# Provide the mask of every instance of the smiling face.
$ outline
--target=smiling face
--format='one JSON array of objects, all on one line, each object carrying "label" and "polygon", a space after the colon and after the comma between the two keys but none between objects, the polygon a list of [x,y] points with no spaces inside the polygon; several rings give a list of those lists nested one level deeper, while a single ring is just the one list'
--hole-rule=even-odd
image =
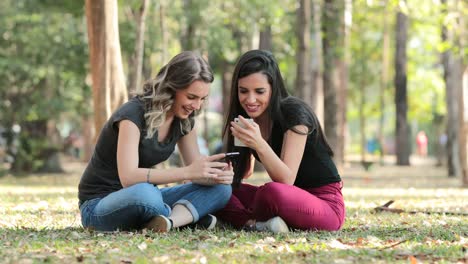
[{"label": "smiling face", "polygon": [[175,98],[174,102],[172,106],[172,111],[174,115],[180,119],[186,119],[196,110],[200,110],[201,106],[208,96],[210,84],[200,80],[196,80],[187,87],[187,88],[176,91]]},{"label": "smiling face", "polygon": [[271,86],[269,83],[266,75],[262,73],[254,73],[239,79],[238,84],[238,95],[239,101],[242,107],[250,117],[255,119],[259,117],[266,112],[269,104],[272,91]]}]

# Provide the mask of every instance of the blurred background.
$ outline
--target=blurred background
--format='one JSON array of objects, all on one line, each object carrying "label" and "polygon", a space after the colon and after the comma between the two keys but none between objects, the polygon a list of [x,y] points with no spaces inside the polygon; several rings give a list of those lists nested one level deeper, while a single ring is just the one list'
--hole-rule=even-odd
[{"label": "blurred background", "polygon": [[460,177],[460,183],[468,184],[467,145],[466,137],[468,73],[468,3],[463,0],[251,0],[228,1],[224,0],[130,0],[126,1],[106,0],[2,0],[0,4],[0,175],[63,172],[69,160],[86,162],[92,153],[96,135],[113,110],[124,102],[176,54],[184,50],[197,50],[208,60],[215,73],[207,108],[198,118],[199,142],[204,154],[220,152],[223,116],[229,94],[232,71],[238,56],[251,49],[270,49],[277,59],[290,93],[305,100],[318,115],[336,155],[335,160],[342,172],[353,165],[371,169],[374,164],[410,166],[422,160],[429,160],[431,165],[446,167],[447,177]]}]

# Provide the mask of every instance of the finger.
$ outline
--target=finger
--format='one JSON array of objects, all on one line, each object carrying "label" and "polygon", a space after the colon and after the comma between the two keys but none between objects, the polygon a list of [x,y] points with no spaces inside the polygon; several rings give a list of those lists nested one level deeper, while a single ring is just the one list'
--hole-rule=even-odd
[{"label": "finger", "polygon": [[231,182],[233,181],[233,177],[224,177],[216,179],[219,181],[217,182]]},{"label": "finger", "polygon": [[225,162],[211,162],[207,163],[207,166],[211,168],[224,168],[228,166],[229,165]]},{"label": "finger", "polygon": [[223,171],[219,169],[215,168],[211,168],[209,171],[210,174],[214,174],[215,176],[216,177],[217,177],[223,173]]},{"label": "finger", "polygon": [[218,154],[213,155],[209,156],[208,156],[206,160],[209,161],[214,161],[219,160],[225,157],[225,153],[220,153]]},{"label": "finger", "polygon": [[253,127],[253,123],[254,122],[250,121],[242,116],[239,115],[239,119],[243,124],[245,129],[251,128]]}]

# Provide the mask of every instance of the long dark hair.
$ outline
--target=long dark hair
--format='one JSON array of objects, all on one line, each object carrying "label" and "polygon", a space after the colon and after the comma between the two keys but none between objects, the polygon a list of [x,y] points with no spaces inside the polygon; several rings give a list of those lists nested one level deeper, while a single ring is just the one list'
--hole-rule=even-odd
[{"label": "long dark hair", "polygon": [[272,53],[264,50],[252,50],[243,54],[237,61],[232,78],[230,97],[229,110],[225,116],[225,122],[223,132],[224,142],[228,152],[235,151],[241,152],[239,156],[235,161],[234,168],[235,175],[233,185],[238,187],[246,171],[251,152],[249,148],[238,147],[234,146],[234,139],[230,130],[230,122],[239,115],[249,117],[240,104],[238,93],[238,83],[239,79],[254,73],[261,73],[265,75],[271,87],[271,95],[270,102],[266,110],[270,118],[276,116],[280,113],[280,100],[288,96],[278,65]]},{"label": "long dark hair", "polygon": [[[278,123],[284,127],[291,127],[286,113],[294,113],[294,111],[302,116],[301,123],[309,128],[309,134],[317,130],[318,140],[323,142],[329,154],[334,155],[326,141],[319,123],[315,115],[305,103],[298,99],[289,96],[276,60],[271,52],[263,50],[251,50],[242,55],[238,60],[232,78],[229,108],[225,116],[223,132],[223,136],[225,144],[225,150],[228,152],[237,151],[241,153],[234,163],[234,177],[233,186],[239,186],[247,169],[251,152],[251,148],[239,147],[234,146],[234,139],[230,130],[230,122],[239,115],[249,117],[240,104],[238,93],[238,81],[242,78],[255,73],[261,73],[265,75],[271,87],[271,97],[266,111],[272,123]],[[302,134],[304,133],[293,129],[294,132]]]}]

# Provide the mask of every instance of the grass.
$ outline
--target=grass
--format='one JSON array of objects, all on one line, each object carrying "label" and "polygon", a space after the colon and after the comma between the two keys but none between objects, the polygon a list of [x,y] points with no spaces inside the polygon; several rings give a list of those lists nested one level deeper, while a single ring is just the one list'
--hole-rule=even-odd
[{"label": "grass", "polygon": [[[294,232],[284,235],[275,235],[268,233],[251,233],[222,228],[212,232],[200,230],[183,230],[162,234],[144,231],[104,233],[85,231],[80,225],[80,218],[77,206],[77,184],[84,164],[67,163],[67,174],[39,175],[17,178],[6,176],[0,179],[0,263],[39,263],[43,262],[62,263],[78,262],[91,263],[250,263],[263,263],[466,263],[468,259],[468,217],[460,215],[429,214],[419,213],[415,214],[373,213],[373,208],[391,200],[396,200],[392,207],[406,210],[468,212],[468,190],[460,188],[461,179],[448,179],[444,169],[428,164],[420,164],[414,167],[374,166],[368,171],[359,166],[349,165],[344,170],[343,177],[345,185],[343,190],[347,209],[347,218],[343,229],[337,232]],[[265,180],[265,174],[257,173],[249,182],[260,183]]]}]

